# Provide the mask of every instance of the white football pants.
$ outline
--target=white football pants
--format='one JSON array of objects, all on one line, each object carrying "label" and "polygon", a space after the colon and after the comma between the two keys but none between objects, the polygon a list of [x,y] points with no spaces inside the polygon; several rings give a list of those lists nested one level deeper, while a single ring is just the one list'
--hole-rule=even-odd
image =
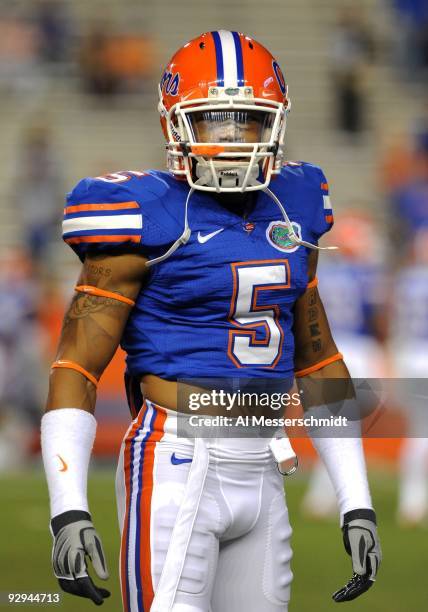
[{"label": "white football pants", "polygon": [[290,565],[292,554],[290,546],[291,529],[285,500],[283,482],[268,446],[269,440],[261,438],[186,439],[176,437],[177,414],[146,401],[125,435],[120,454],[116,483],[119,522],[122,536],[121,541],[120,572],[124,612],[287,612],[292,576]]}]

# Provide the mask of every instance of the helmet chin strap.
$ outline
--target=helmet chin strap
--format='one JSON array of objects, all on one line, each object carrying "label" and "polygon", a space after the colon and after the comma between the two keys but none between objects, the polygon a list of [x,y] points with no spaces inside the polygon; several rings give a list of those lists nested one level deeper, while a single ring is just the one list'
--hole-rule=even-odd
[{"label": "helmet chin strap", "polygon": [[[199,184],[210,187],[214,187],[218,193],[221,193],[221,188],[231,188],[238,187],[241,192],[245,192],[245,188],[259,184],[257,179],[259,172],[258,166],[250,161],[249,164],[236,165],[224,163],[215,165],[214,160],[210,159],[209,160],[196,163],[196,175],[198,179],[195,184]],[[238,180],[238,185],[235,184]]]},{"label": "helmet chin strap", "polygon": [[[164,254],[156,258],[147,261],[145,266],[150,267],[165,260],[171,256],[181,245],[185,245],[191,237],[191,230],[188,223],[188,211],[190,199],[196,189],[193,186],[188,192],[185,204],[184,223],[184,228],[182,233],[179,237]],[[268,188],[261,190],[264,192],[273,200],[280,210],[284,220],[290,233],[289,237],[291,241],[298,245],[304,246],[313,250],[337,250],[338,246],[333,246],[321,247],[300,239],[296,234],[283,205],[274,193]],[[199,178],[195,184],[202,183],[205,176]]]}]

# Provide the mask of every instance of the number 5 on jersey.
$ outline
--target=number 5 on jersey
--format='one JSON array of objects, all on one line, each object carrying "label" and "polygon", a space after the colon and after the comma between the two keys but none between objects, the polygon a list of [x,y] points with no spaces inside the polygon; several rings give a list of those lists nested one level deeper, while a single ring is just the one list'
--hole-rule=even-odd
[{"label": "number 5 on jersey", "polygon": [[233,279],[233,292],[229,317],[230,322],[237,328],[229,331],[228,356],[238,368],[255,365],[274,368],[281,356],[284,336],[283,330],[279,322],[280,310],[278,304],[258,304],[260,292],[282,290],[290,288],[290,270],[288,260],[273,260],[238,262],[231,264]]}]

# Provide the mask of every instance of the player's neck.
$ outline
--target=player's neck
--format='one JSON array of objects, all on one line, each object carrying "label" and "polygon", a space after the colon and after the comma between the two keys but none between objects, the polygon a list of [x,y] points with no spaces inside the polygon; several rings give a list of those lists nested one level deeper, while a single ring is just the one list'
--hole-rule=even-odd
[{"label": "player's neck", "polygon": [[214,197],[219,204],[231,212],[244,218],[245,219],[252,211],[254,207],[256,199],[254,191],[249,193],[227,193],[215,194]]}]

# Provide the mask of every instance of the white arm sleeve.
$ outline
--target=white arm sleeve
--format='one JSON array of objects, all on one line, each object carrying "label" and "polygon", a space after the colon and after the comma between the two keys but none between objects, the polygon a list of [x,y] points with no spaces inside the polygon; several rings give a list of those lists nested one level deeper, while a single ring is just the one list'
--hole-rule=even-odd
[{"label": "white arm sleeve", "polygon": [[361,436],[361,427],[360,420],[355,420],[359,412],[357,401],[352,398],[340,403],[314,407],[305,413],[305,417],[312,416],[317,419],[324,418],[330,419],[334,415],[346,417],[346,424],[331,426],[324,425],[308,427],[307,429],[314,445],[328,472],[335,491],[339,508],[341,524],[345,513],[351,510],[363,508],[373,509],[368,483],[365,459]]},{"label": "white arm sleeve", "polygon": [[51,518],[70,510],[82,510],[88,512],[87,491],[87,479],[89,463],[96,432],[96,418],[90,413],[81,409],[71,408],[64,408],[48,411],[41,420],[41,441],[43,462],[48,485],[50,500]]}]

